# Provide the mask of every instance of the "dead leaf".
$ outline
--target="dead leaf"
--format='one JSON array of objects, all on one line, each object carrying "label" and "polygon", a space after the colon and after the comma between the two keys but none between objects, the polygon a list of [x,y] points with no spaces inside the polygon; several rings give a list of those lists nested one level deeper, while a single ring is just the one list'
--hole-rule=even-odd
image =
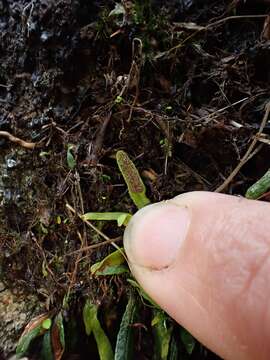
[{"label": "dead leaf", "polygon": [[265,20],[262,33],[261,36],[262,39],[266,40],[270,40],[270,15],[268,15]]}]

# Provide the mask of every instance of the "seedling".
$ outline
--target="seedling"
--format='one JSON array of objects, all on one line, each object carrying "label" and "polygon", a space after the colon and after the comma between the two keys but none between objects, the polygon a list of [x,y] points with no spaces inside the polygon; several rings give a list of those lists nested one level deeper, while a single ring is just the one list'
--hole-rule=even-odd
[{"label": "seedling", "polygon": [[99,354],[100,360],[113,360],[114,356],[112,348],[109,340],[107,336],[102,328],[100,323],[98,319],[98,309],[96,305],[87,300],[84,306],[83,311],[83,319],[86,333],[89,337],[92,333],[96,341]]}]

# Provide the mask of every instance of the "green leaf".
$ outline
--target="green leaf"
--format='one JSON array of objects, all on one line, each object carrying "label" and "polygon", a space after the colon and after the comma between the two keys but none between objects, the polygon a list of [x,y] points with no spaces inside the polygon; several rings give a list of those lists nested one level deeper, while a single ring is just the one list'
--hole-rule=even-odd
[{"label": "green leaf", "polygon": [[42,347],[42,359],[45,360],[54,360],[54,359],[51,342],[51,335],[50,331],[48,331],[44,334],[43,338]]},{"label": "green leaf", "polygon": [[165,322],[168,318],[168,316],[164,313],[166,312],[164,312],[160,310],[161,311],[156,311],[154,312],[154,316],[151,322],[151,326],[154,326],[161,322]]},{"label": "green leaf", "polygon": [[59,312],[55,318],[54,323],[55,327],[54,325],[55,330],[57,329],[59,340],[61,345],[64,351],[65,347],[65,335],[64,331],[63,318],[61,312],[60,313]]},{"label": "green leaf", "polygon": [[270,168],[260,179],[247,190],[245,197],[249,199],[257,199],[260,197],[270,189]]},{"label": "green leaf", "polygon": [[99,221],[117,221],[119,227],[123,225],[126,226],[131,218],[132,216],[131,214],[122,212],[106,212],[102,213],[98,212],[90,212],[81,216],[82,220]]},{"label": "green leaf", "polygon": [[47,261],[43,260],[42,265],[42,273],[44,277],[47,277],[48,276],[48,272],[46,266],[47,268],[46,262]]},{"label": "green leaf", "polygon": [[178,355],[179,351],[178,350],[178,346],[176,341],[174,337],[172,337],[170,346],[169,359],[170,360],[178,360]]},{"label": "green leaf", "polygon": [[186,329],[182,328],[181,331],[181,339],[183,343],[188,354],[191,355],[194,349],[196,344],[196,340],[195,339]]},{"label": "green leaf", "polygon": [[45,319],[42,323],[42,327],[46,330],[49,330],[51,326],[52,322],[50,318],[47,318],[49,319]]},{"label": "green leaf", "polygon": [[116,158],[118,166],[127,185],[130,197],[134,203],[137,207],[139,209],[149,204],[150,200],[146,196],[146,191],[145,186],[142,180],[136,167],[129,157],[126,152],[121,150],[116,153]]},{"label": "green leaf", "polygon": [[132,279],[127,279],[127,280],[137,291],[141,297],[147,301],[154,307],[158,309],[160,309],[160,308],[152,299],[142,288],[137,282]]},{"label": "green leaf", "polygon": [[74,145],[69,144],[67,150],[67,162],[69,169],[73,170],[74,169],[76,165],[76,161],[72,153],[72,149],[74,148]]},{"label": "green leaf", "polygon": [[91,266],[91,270],[90,268],[91,273],[97,276],[104,275],[116,275],[120,274],[124,272],[128,272],[128,268],[127,267],[123,265],[126,261],[124,256],[123,253],[124,249],[120,249],[110,254],[101,261]]},{"label": "green leaf", "polygon": [[83,312],[83,317],[86,333],[89,336],[92,332],[96,341],[99,354],[100,360],[113,360],[114,357],[111,345],[109,340],[101,326],[99,321],[97,317],[97,313],[98,309],[96,305],[92,304],[89,300],[87,300],[84,307]]},{"label": "green leaf", "polygon": [[153,327],[155,340],[155,359],[160,360],[166,360],[168,359],[169,351],[169,347],[171,339],[172,333],[172,325],[168,325],[167,317],[164,312],[160,310],[155,309],[153,310],[154,318],[152,322],[153,323],[154,323]]},{"label": "green leaf", "polygon": [[126,213],[124,213],[120,215],[119,216],[117,220],[118,227],[121,227],[122,225],[127,226],[127,225],[130,220],[132,216],[133,215]]},{"label": "green leaf", "polygon": [[28,350],[29,347],[31,342],[37,337],[44,334],[45,330],[42,325],[44,321],[48,320],[48,316],[47,314],[43,314],[39,316],[30,321],[28,325],[25,328],[18,342],[18,344],[16,350],[16,354],[18,358],[22,357]]},{"label": "green leaf", "polygon": [[134,322],[137,308],[136,304],[136,300],[132,294],[130,297],[120,325],[120,329],[118,333],[117,338],[114,360],[127,360],[132,359],[134,351],[133,350],[133,332],[134,330],[132,326]]},{"label": "green leaf", "polygon": [[89,336],[90,336],[93,330],[94,325],[94,319],[96,311],[96,310],[95,306],[91,304],[89,300],[87,300],[84,306],[83,311],[83,319],[85,327],[86,334]]}]

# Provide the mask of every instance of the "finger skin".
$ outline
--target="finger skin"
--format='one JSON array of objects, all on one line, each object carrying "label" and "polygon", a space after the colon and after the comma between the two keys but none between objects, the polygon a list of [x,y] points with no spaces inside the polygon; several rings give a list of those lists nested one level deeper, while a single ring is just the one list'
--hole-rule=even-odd
[{"label": "finger skin", "polygon": [[[163,210],[152,216],[150,207],[142,210],[135,215],[125,233],[124,243],[132,272],[145,291],[180,324],[185,327],[198,339],[210,349],[226,359],[248,360],[253,359],[263,360],[270,358],[270,223],[270,205],[264,202],[247,200],[239,197],[203,192],[195,192],[178,196],[167,203],[188,209],[190,221],[185,238],[176,254],[176,260],[166,267],[161,269],[141,266],[138,251],[134,253],[133,244],[139,243],[146,263],[148,254],[151,260],[158,252],[158,243],[153,247],[153,229],[158,227],[160,216],[166,216]],[[181,228],[174,230],[181,232]]]}]

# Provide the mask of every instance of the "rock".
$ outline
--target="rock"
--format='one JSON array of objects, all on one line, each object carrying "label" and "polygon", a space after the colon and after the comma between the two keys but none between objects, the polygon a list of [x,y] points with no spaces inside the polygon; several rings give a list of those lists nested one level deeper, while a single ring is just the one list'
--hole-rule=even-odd
[{"label": "rock", "polygon": [[12,293],[9,289],[5,289],[4,284],[0,282],[0,324],[1,322],[0,331],[0,352],[6,357],[10,356],[14,353],[16,348],[17,342],[24,328],[27,324],[39,311],[39,302],[37,298],[33,295],[29,296],[24,296],[26,295]]}]

